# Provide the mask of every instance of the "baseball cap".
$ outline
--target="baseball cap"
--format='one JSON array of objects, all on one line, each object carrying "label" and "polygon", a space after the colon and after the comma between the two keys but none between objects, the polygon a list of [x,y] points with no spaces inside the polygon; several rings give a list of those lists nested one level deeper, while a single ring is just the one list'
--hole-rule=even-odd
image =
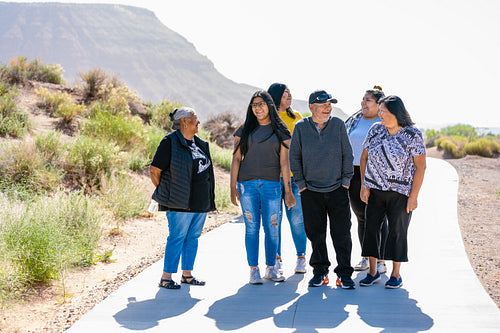
[{"label": "baseball cap", "polygon": [[322,90],[317,90],[310,94],[309,99],[309,104],[319,103],[320,104],[328,102],[335,103],[337,103],[337,99],[333,98],[332,95],[328,94],[326,91]]}]

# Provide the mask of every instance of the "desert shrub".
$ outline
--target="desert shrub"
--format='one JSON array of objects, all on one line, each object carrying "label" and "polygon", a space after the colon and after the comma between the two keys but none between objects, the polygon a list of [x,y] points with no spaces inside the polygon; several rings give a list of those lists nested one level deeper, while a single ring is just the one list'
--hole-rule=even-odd
[{"label": "desert shrub", "polygon": [[200,129],[197,135],[204,140],[208,141],[209,143],[210,154],[213,162],[217,164],[226,170],[230,170],[230,166],[232,161],[233,153],[232,155],[232,150],[220,147],[216,143],[211,140],[211,133],[204,129]]},{"label": "desert shrub", "polygon": [[11,86],[8,83],[1,80],[0,81],[0,96],[2,96],[7,93],[11,90]]},{"label": "desert shrub", "polygon": [[168,133],[165,132],[165,130],[156,126],[149,126],[147,129],[147,134],[149,139],[147,142],[147,146],[145,152],[145,156],[151,161],[161,141]]},{"label": "desert shrub", "polygon": [[100,137],[96,136],[91,136],[81,135],[69,146],[67,160],[70,168],[74,167],[77,171],[81,173],[82,183],[92,185],[98,184],[103,176],[110,176],[113,170],[119,170],[123,168],[123,164],[124,154],[120,152],[119,146]]},{"label": "desert shrub", "polygon": [[58,64],[45,64],[37,59],[30,62],[29,63],[27,57],[18,57],[10,59],[10,66],[3,66],[0,69],[0,77],[5,81],[11,84],[15,84],[22,83],[26,79],[57,84],[61,84],[65,82],[62,75],[64,69]]},{"label": "desert shrub", "polygon": [[43,87],[39,87],[41,88],[35,90],[35,92],[40,101],[37,104],[39,107],[44,109],[52,115],[56,113],[59,107],[64,104],[73,104],[73,99],[68,93],[59,91],[53,93]]},{"label": "desert shrub", "polygon": [[426,129],[424,133],[425,143],[426,147],[432,147],[435,145],[435,141],[440,137],[440,132],[433,129]]},{"label": "desert shrub", "polygon": [[67,195],[59,191],[54,197],[40,197],[32,203],[22,204],[16,202],[16,207],[22,206],[22,209],[13,209],[0,216],[0,246],[9,254],[0,267],[11,267],[10,271],[3,271],[3,275],[12,275],[12,279],[25,279],[26,284],[38,282],[46,283],[51,279],[60,277],[62,271],[69,265],[87,265],[93,262],[93,255],[102,231],[100,226],[103,218],[102,210],[96,200],[84,195],[80,192],[74,192]]},{"label": "desert shrub", "polygon": [[87,101],[94,100],[97,96],[99,90],[102,85],[106,82],[107,78],[106,72],[99,68],[94,68],[85,73],[82,72],[78,74],[82,80],[84,84],[83,90],[84,88],[85,97]]},{"label": "desert shrub", "polygon": [[61,139],[61,132],[57,131],[50,131],[44,134],[41,134],[35,137],[35,145],[38,151],[41,155],[45,161],[46,165],[57,165],[62,164],[61,158],[64,152],[65,146]]},{"label": "desert shrub", "polygon": [[126,174],[114,174],[108,179],[103,180],[101,191],[103,201],[107,209],[111,211],[116,219],[122,219],[137,216],[144,211],[150,201],[151,193],[148,193],[145,185],[139,186],[137,182],[132,179],[130,175]]},{"label": "desert shrub", "polygon": [[27,114],[19,109],[16,100],[17,91],[14,89],[2,89],[2,94],[0,94],[0,136],[5,136],[7,135],[15,137],[23,137],[28,131],[31,125]]},{"label": "desert shrub", "polygon": [[242,120],[237,117],[234,113],[229,112],[225,112],[213,116],[203,123],[203,128],[210,132],[212,140],[216,142],[219,146],[230,149],[232,149],[234,143],[234,139],[233,134],[236,130],[242,123]]},{"label": "desert shrub", "polygon": [[229,171],[230,169],[231,164],[233,155],[231,150],[220,147],[213,142],[210,142],[210,152],[213,162],[215,163],[221,167]]},{"label": "desert shrub", "polygon": [[26,200],[35,195],[50,192],[58,188],[63,176],[62,170],[50,167],[42,155],[38,151],[32,142],[25,141],[20,144],[12,144],[3,146],[0,152],[0,189],[5,192],[10,192],[16,194],[20,194],[22,199]]},{"label": "desert shrub", "polygon": [[151,159],[146,155],[145,155],[143,151],[133,150],[129,152],[128,151],[126,158],[126,164],[130,170],[135,171],[139,171],[145,169],[151,163]]},{"label": "desert shrub", "polygon": [[63,104],[59,105],[59,106],[54,114],[57,118],[60,118],[65,124],[69,124],[74,120],[76,116],[82,114],[86,109],[85,105],[81,104],[77,104],[71,103],[73,104]]},{"label": "desert shrub", "polygon": [[437,147],[442,149],[449,153],[455,158],[460,158],[465,156],[465,154],[463,150],[463,148],[467,142],[467,139],[461,137],[455,136],[457,137],[442,137],[436,140],[435,143]]},{"label": "desert shrub", "polygon": [[482,138],[476,141],[467,143],[464,147],[464,152],[469,155],[477,155],[485,157],[492,157],[494,153],[498,154],[500,150],[500,144],[494,141]]},{"label": "desert shrub", "polygon": [[146,113],[150,118],[150,124],[159,127],[163,129],[167,132],[171,132],[171,126],[172,126],[169,115],[173,112],[174,109],[182,107],[182,104],[165,100],[158,104],[148,104],[146,109]]},{"label": "desert shrub", "polygon": [[467,138],[469,142],[470,142],[477,138],[477,134],[474,127],[470,125],[458,124],[457,125],[445,127],[440,130],[443,136],[455,137],[458,136]]},{"label": "desert shrub", "polygon": [[141,119],[136,116],[131,116],[117,115],[105,112],[97,112],[81,128],[81,133],[85,135],[98,137],[117,144],[122,149],[127,151],[133,148],[137,149],[139,148],[146,147],[148,138],[146,129]]},{"label": "desert shrub", "polygon": [[216,182],[215,189],[215,203],[218,210],[225,210],[229,208],[232,208],[232,205],[230,195],[230,191],[228,187],[226,186],[221,186],[217,183]]}]

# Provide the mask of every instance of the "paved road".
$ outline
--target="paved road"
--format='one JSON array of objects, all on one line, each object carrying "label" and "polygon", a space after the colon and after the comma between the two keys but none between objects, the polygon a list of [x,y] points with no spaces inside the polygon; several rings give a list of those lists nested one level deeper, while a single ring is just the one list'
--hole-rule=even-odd
[{"label": "paved road", "polygon": [[[330,285],[317,288],[308,288],[307,283],[311,276],[311,269],[305,274],[293,274],[295,257],[289,229],[285,220],[283,227],[283,246],[286,282],[277,284],[267,280],[263,285],[249,285],[244,244],[244,224],[237,220],[226,224],[204,235],[200,239],[195,275],[207,281],[206,287],[184,286],[176,291],[156,287],[163,267],[161,261],[157,262],[113,293],[80,319],[68,332],[197,332],[235,331],[240,332],[399,332],[500,332],[500,311],[485,291],[474,273],[465,253],[457,220],[457,205],[458,175],[451,165],[444,161],[428,158],[428,168],[419,199],[419,208],[414,212],[409,231],[409,263],[403,264],[401,269],[404,285],[401,289],[391,290],[383,288],[389,274],[384,274],[381,282],[371,287],[358,287],[354,290],[343,290],[335,286],[333,272]],[[353,216],[353,266],[359,259],[360,251],[357,239],[355,218]],[[365,276],[365,272],[355,272],[353,277],[356,283]],[[330,243],[331,262],[335,263],[333,248]],[[261,273],[264,269],[263,253],[261,259]]]}]

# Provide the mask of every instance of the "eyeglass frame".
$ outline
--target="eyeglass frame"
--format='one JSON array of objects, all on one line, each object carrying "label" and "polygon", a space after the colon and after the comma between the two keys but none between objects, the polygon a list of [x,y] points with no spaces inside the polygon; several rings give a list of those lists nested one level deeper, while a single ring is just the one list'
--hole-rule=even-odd
[{"label": "eyeglass frame", "polygon": [[267,105],[267,102],[263,101],[256,103],[251,103],[250,105],[252,109],[258,108],[259,107],[264,107],[262,106]]}]

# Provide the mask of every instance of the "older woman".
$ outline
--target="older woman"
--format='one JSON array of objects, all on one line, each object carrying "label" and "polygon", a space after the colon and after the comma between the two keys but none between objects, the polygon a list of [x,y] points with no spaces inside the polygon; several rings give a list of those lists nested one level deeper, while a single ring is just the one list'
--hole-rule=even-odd
[{"label": "older woman", "polygon": [[[394,261],[390,279],[386,282],[385,286],[392,289],[401,287],[402,283],[400,272],[401,262],[407,262],[407,233],[412,211],[416,209],[418,194],[423,181],[426,165],[426,155],[425,147],[421,132],[415,127],[401,99],[396,96],[389,96],[380,100],[380,115],[381,123],[376,123],[371,127],[363,144],[363,150],[360,161],[361,178],[363,182],[360,195],[361,199],[367,203],[366,212],[366,226],[362,249],[362,256],[368,257],[370,267],[366,277],[360,281],[360,286],[369,286],[381,279],[376,266],[378,258]],[[385,216],[387,216],[389,232],[382,258],[381,256],[379,232]]]},{"label": "older woman", "polygon": [[[292,191],[296,201],[296,205],[292,207],[287,206],[285,210],[287,218],[289,222],[293,241],[295,246],[297,258],[295,269],[295,273],[306,273],[306,247],[307,239],[304,226],[303,216],[299,190],[293,179],[293,175],[291,175],[291,181]],[[293,130],[296,123],[303,118],[301,114],[295,111],[291,108],[292,96],[290,90],[285,84],[279,83],[273,83],[267,90],[271,96],[277,109],[278,114],[293,135]],[[279,218],[279,239],[276,266],[280,273],[283,273],[283,267],[281,255],[281,226],[282,218]],[[281,178],[282,202],[285,202],[285,191],[283,178]]]},{"label": "older woman", "polygon": [[[367,132],[373,124],[380,121],[379,112],[379,100],[385,96],[380,86],[374,86],[374,88],[366,91],[361,102],[361,109],[346,120],[346,128],[353,151],[354,158],[353,162],[354,166],[354,174],[351,180],[349,190],[350,205],[357,218],[358,224],[358,238],[361,246],[363,243],[365,228],[365,211],[366,205],[360,198],[361,183],[360,160],[363,148],[363,143],[366,137]],[[387,237],[387,222],[385,221],[382,225],[380,237],[381,237],[381,252],[385,248],[385,244]],[[369,268],[368,258],[362,257],[360,262],[353,269],[357,271],[362,271]],[[384,260],[380,260],[377,264],[377,271],[382,274],[386,272],[386,266]]]},{"label": "older woman", "polygon": [[262,223],[265,234],[265,245],[266,269],[265,278],[279,283],[286,280],[275,267],[278,244],[278,220],[281,208],[281,195],[280,173],[284,176],[285,203],[289,207],[294,207],[295,201],[291,187],[289,157],[290,132],[278,115],[271,96],[265,91],[257,91],[252,97],[247,110],[245,123],[235,133],[235,147],[231,166],[230,179],[231,201],[235,206],[240,201],[245,223],[245,244],[247,255],[247,261],[250,268],[250,284],[262,284],[258,263],[259,251],[259,231]]},{"label": "older woman", "polygon": [[197,136],[199,122],[195,111],[187,106],[175,110],[169,115],[173,123],[172,127],[175,131],[165,136],[158,147],[150,167],[150,173],[151,179],[156,188],[152,198],[159,203],[159,210],[166,210],[169,232],[165,250],[163,274],[160,281],[159,286],[169,289],[179,289],[180,285],[173,281],[172,274],[177,272],[181,255],[182,257],[182,274],[181,283],[204,286],[205,282],[193,277],[192,272],[197,252],[199,238],[208,212],[215,210],[214,179],[214,173],[210,155],[208,143]]}]

